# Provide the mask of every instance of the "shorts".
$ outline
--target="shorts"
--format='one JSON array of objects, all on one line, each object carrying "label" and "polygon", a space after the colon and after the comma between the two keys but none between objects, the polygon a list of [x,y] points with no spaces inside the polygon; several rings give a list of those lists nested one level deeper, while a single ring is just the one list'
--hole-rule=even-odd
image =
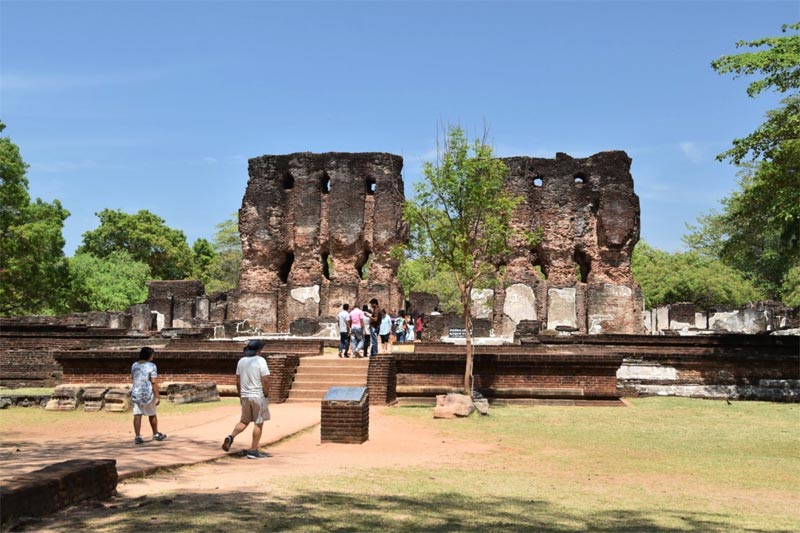
[{"label": "shorts", "polygon": [[382,343],[388,343],[389,341],[389,334],[381,334],[380,337]]},{"label": "shorts", "polygon": [[240,398],[241,408],[241,421],[244,425],[253,422],[258,425],[263,424],[263,422],[270,420],[269,401],[266,397],[259,398]]},{"label": "shorts", "polygon": [[135,415],[156,416],[156,401],[154,396],[150,402],[143,404],[133,403],[133,414]]}]

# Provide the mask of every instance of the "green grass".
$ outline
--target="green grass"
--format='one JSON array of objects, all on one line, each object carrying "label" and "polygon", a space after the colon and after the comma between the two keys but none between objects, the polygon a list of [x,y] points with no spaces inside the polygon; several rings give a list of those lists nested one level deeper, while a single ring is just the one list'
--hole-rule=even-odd
[{"label": "green grass", "polygon": [[492,444],[490,453],[466,455],[463,461],[431,468],[375,468],[351,471],[343,475],[312,476],[290,475],[260,486],[260,490],[155,494],[143,501],[120,502],[116,508],[73,515],[71,525],[80,530],[123,531],[370,531],[622,531],[626,532],[739,531],[800,531],[800,405],[753,402],[721,402],[672,398],[634,399],[632,408],[552,407],[492,407],[490,416],[456,420],[433,420],[431,407],[388,409],[389,415],[440,432],[443,440],[462,440]]}]

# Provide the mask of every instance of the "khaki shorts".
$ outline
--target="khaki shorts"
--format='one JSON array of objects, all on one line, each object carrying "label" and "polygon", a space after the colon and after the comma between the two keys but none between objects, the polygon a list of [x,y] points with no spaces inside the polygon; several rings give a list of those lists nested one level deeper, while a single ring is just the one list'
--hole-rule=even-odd
[{"label": "khaki shorts", "polygon": [[242,413],[241,416],[241,422],[245,424],[252,422],[259,425],[266,421],[270,420],[269,401],[265,396],[261,398],[241,398],[240,400]]},{"label": "khaki shorts", "polygon": [[153,398],[149,403],[141,404],[133,403],[133,414],[135,415],[156,416],[156,401],[154,396]]}]

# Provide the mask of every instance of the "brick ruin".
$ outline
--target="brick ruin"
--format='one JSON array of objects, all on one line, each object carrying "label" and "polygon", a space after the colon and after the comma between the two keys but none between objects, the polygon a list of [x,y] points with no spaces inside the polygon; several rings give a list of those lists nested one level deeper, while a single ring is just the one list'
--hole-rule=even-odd
[{"label": "brick ruin", "polygon": [[391,256],[393,247],[407,241],[407,232],[401,221],[404,198],[401,157],[384,153],[298,153],[289,155],[257,157],[249,161],[249,180],[239,215],[239,227],[243,250],[243,258],[238,289],[229,303],[229,316],[234,319],[247,319],[264,332],[289,331],[290,323],[300,318],[334,317],[344,303],[364,305],[372,298],[377,298],[383,307],[397,309],[403,307],[403,296],[396,277],[398,264]]},{"label": "brick ruin", "polygon": [[[404,198],[400,156],[382,153],[299,153],[281,156],[263,156],[249,160],[250,178],[239,215],[243,254],[239,285],[229,304],[228,315],[235,319],[247,319],[266,332],[287,331],[294,320],[335,316],[344,302],[363,304],[375,296],[387,310],[403,308],[404,300],[396,278],[398,262],[391,257],[392,248],[407,241],[407,232],[401,221]],[[578,160],[560,152],[555,159],[516,157],[503,159],[509,169],[506,188],[523,198],[511,224],[529,231],[541,228],[544,238],[533,249],[520,239],[511,243],[504,281],[494,290],[475,291],[476,317],[491,319],[496,334],[513,335],[515,326],[522,320],[541,320],[551,329],[558,326],[582,333],[642,333],[643,299],[631,275],[630,255],[639,237],[639,205],[630,171],[631,159],[623,152],[614,150]]]},{"label": "brick ruin", "polygon": [[521,320],[540,320],[550,329],[564,329],[585,333],[622,333],[633,334],[642,332],[641,313],[643,309],[641,290],[633,279],[630,263],[632,251],[639,238],[640,207],[630,172],[631,159],[622,150],[597,153],[587,158],[574,158],[559,152],[554,159],[515,157],[503,159],[509,169],[506,188],[524,199],[513,216],[513,226],[529,231],[542,230],[542,240],[533,248],[518,236],[512,242],[502,286],[495,290],[475,291],[476,317],[493,318],[494,331],[510,336]]}]

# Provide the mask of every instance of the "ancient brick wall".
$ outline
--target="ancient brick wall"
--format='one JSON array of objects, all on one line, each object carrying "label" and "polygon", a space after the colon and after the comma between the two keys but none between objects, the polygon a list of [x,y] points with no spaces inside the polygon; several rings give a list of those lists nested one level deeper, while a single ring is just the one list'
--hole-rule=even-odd
[{"label": "ancient brick wall", "polygon": [[403,299],[396,277],[398,262],[389,256],[394,246],[408,240],[402,223],[403,183],[401,175],[402,157],[383,153],[297,153],[283,156],[263,156],[249,160],[249,180],[239,215],[239,228],[244,252],[238,288],[231,301],[228,315],[234,319],[248,319],[265,332],[288,331],[290,322],[298,318],[336,316],[343,303],[363,305],[374,297],[387,309],[402,309]]},{"label": "ancient brick wall", "polygon": [[394,403],[396,399],[396,365],[394,356],[387,354],[380,354],[369,358],[369,363],[367,381],[367,385],[372,405],[388,405]]},{"label": "ancient brick wall", "polygon": [[643,327],[640,318],[643,305],[640,289],[633,280],[629,259],[639,236],[640,208],[630,172],[631,160],[623,151],[600,152],[588,158],[574,158],[560,152],[555,159],[516,157],[503,159],[509,170],[505,188],[523,199],[512,219],[512,226],[530,232],[542,230],[542,241],[532,247],[522,237],[512,239],[503,286],[489,296],[475,294],[487,301],[476,309],[492,308],[495,334],[513,335],[515,325],[522,320],[541,320],[550,330],[560,325],[584,333],[640,333]]}]

